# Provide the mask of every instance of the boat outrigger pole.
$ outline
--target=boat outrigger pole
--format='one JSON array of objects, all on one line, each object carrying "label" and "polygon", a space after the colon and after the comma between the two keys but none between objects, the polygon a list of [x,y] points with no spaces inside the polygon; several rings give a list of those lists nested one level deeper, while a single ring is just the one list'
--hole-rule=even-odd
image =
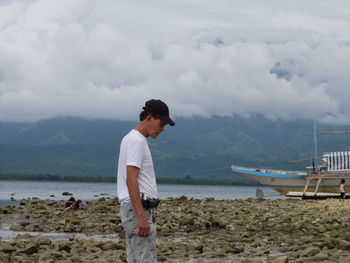
[{"label": "boat outrigger pole", "polygon": [[307,158],[303,159],[295,160],[288,161],[288,163],[294,163],[307,161],[311,160],[311,161],[317,158],[318,159],[320,159],[324,156],[319,156],[315,157]]},{"label": "boat outrigger pole", "polygon": [[317,124],[315,119],[313,123],[314,133],[314,154],[313,167],[318,167],[318,155],[317,138]]},{"label": "boat outrigger pole", "polygon": [[317,134],[319,134],[317,131],[317,123],[315,119],[313,122],[313,128],[314,132],[312,133],[303,133],[306,135],[313,135],[314,143],[314,157],[310,158],[309,158],[298,160],[289,161],[289,163],[301,162],[302,161],[311,160],[313,169],[313,172],[317,172],[315,171],[318,170],[318,159],[322,158],[322,156],[318,156],[317,138]]},{"label": "boat outrigger pole", "polygon": [[[332,132],[316,132],[317,135],[332,134],[350,134],[350,131],[336,131]],[[312,135],[315,133],[304,133],[304,135]]]}]

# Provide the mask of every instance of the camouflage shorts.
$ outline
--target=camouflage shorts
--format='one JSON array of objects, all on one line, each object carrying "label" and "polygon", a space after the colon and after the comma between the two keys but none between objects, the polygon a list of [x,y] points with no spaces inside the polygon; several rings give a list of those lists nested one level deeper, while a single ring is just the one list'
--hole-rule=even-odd
[{"label": "camouflage shorts", "polygon": [[138,231],[137,220],[136,214],[133,206],[131,202],[126,202],[121,204],[120,210],[120,214],[124,230],[125,230],[127,253],[127,263],[150,263],[157,262],[156,245],[156,236],[155,213],[155,209],[145,210],[145,215],[147,216],[150,227],[150,235],[146,237],[141,237],[136,235]]}]

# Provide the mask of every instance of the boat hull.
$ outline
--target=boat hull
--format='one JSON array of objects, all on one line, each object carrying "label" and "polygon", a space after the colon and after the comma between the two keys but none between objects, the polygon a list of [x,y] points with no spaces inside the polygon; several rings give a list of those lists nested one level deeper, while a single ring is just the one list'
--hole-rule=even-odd
[{"label": "boat hull", "polygon": [[[233,166],[231,167],[233,172],[237,174],[251,179],[258,182],[264,186],[268,186],[272,188],[281,194],[286,195],[290,192],[302,192],[305,187],[308,175],[300,173],[273,173],[267,170],[256,170],[245,168],[241,168]],[[318,192],[329,193],[339,193],[339,183],[342,178],[349,179],[350,183],[350,175],[345,176],[329,178],[325,178],[321,180],[318,190]],[[312,192],[316,190],[317,180],[311,180],[307,189],[308,192]]]}]

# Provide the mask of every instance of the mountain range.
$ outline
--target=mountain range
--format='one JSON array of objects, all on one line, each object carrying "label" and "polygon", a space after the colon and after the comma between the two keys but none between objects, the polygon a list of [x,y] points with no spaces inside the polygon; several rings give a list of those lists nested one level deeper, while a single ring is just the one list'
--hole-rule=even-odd
[{"label": "mountain range", "polygon": [[[310,163],[301,163],[289,164],[288,161],[313,156],[313,138],[303,134],[307,132],[312,132],[313,126],[312,121],[302,120],[287,121],[283,120],[270,120],[260,116],[245,118],[237,116],[231,117],[214,117],[208,118],[177,118],[175,127],[166,127],[165,131],[155,140],[149,139],[150,146],[157,175],[163,177],[184,177],[218,179],[225,179],[232,178],[231,164],[260,168],[270,168],[294,170],[302,170]],[[59,117],[30,123],[0,122],[0,174],[52,174],[68,176],[112,176],[116,174],[119,145],[123,136],[136,125],[138,121],[90,120],[73,117]],[[319,152],[350,150],[350,137],[347,133],[337,135],[323,135],[318,137],[318,144]],[[320,124],[318,130],[323,131],[350,130],[350,125],[340,125]]]}]

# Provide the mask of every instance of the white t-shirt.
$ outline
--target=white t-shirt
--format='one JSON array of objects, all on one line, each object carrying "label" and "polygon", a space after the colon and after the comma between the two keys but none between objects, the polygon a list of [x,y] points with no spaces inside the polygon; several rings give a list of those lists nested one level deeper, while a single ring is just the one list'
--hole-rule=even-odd
[{"label": "white t-shirt", "polygon": [[120,202],[130,201],[129,192],[126,184],[127,172],[127,166],[134,166],[140,168],[140,172],[137,178],[140,193],[144,193],[147,198],[158,198],[158,194],[155,175],[151,153],[148,145],[147,140],[139,131],[133,129],[124,137],[121,143],[120,148],[118,167],[118,177],[117,188],[118,198]]},{"label": "white t-shirt", "polygon": [[344,187],[345,185],[341,183],[340,186],[340,191],[341,193],[345,193],[345,188]]}]

